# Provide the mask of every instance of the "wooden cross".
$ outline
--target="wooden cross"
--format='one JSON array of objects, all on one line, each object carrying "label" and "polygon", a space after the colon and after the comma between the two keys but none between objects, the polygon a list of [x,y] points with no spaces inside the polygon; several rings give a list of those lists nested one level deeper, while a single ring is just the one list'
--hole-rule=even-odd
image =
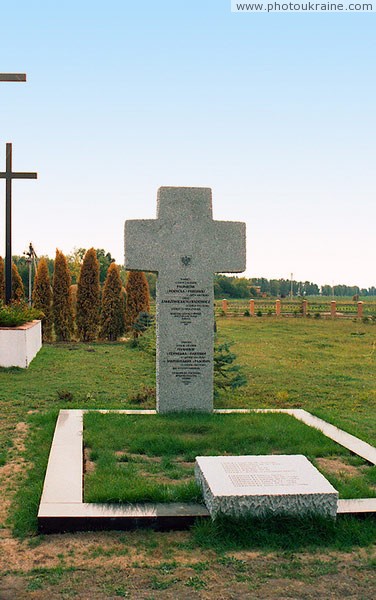
[{"label": "wooden cross", "polygon": [[0,81],[5,82],[26,82],[26,74],[18,73],[0,73]]},{"label": "wooden cross", "polygon": [[37,179],[37,173],[15,172],[12,171],[12,143],[6,143],[6,172],[0,172],[0,178],[7,180],[6,181],[6,259],[5,263],[6,283],[6,303],[11,302],[12,292],[12,179]]}]

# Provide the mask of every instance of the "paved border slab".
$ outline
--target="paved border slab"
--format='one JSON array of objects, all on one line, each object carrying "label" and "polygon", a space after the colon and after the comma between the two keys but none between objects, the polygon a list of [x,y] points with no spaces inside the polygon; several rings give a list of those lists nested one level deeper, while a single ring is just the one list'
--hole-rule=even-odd
[{"label": "paved border slab", "polygon": [[[40,532],[47,533],[86,530],[121,529],[130,529],[138,527],[150,527],[156,529],[183,529],[188,527],[198,518],[209,518],[209,513],[205,506],[198,504],[181,503],[157,504],[148,503],[123,505],[83,503],[83,415],[88,410],[61,410],[58,417],[50,453],[38,515],[38,527]],[[256,412],[263,413],[271,412],[288,414],[310,426],[319,430],[325,435],[371,463],[376,465],[376,448],[301,409],[218,409],[213,413],[221,414],[242,413],[247,414]],[[338,500],[338,514],[367,514],[376,512],[376,498],[351,500]],[[156,410],[107,410],[103,409],[96,412],[109,413],[151,415],[156,414]]]}]

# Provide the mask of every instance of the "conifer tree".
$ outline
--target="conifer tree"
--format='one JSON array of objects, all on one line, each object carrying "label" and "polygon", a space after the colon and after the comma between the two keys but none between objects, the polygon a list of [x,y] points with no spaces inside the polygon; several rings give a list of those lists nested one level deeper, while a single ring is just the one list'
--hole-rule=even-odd
[{"label": "conifer tree", "polygon": [[43,312],[44,316],[42,320],[42,340],[45,342],[51,341],[52,337],[52,294],[51,285],[47,262],[45,258],[42,258],[39,262],[34,282],[33,295],[33,307]]},{"label": "conifer tree", "polygon": [[4,261],[2,257],[0,257],[0,302],[6,303],[5,302],[5,270]]},{"label": "conifer tree", "polygon": [[115,263],[111,263],[108,269],[103,291],[102,300],[102,308],[100,324],[100,338],[115,342],[123,332],[125,324],[124,304],[121,278],[120,277],[119,268]]},{"label": "conifer tree", "polygon": [[55,260],[53,280],[53,317],[55,333],[57,341],[70,341],[73,331],[73,318],[70,291],[71,278],[66,259],[63,253],[57,249]]},{"label": "conifer tree", "polygon": [[82,264],[78,282],[77,291],[76,322],[79,339],[84,342],[89,342],[94,341],[97,337],[99,322],[100,300],[99,265],[95,249],[91,248],[86,253]]},{"label": "conifer tree", "polygon": [[16,302],[20,302],[25,299],[24,292],[24,286],[16,265],[12,262],[12,301]]},{"label": "conifer tree", "polygon": [[[138,319],[140,312],[148,313],[150,309],[150,297],[148,283],[145,274],[140,271],[130,271],[128,274],[126,286],[126,310],[125,317],[127,330],[131,330],[134,324]],[[138,337],[138,332],[133,329],[133,336]]]}]

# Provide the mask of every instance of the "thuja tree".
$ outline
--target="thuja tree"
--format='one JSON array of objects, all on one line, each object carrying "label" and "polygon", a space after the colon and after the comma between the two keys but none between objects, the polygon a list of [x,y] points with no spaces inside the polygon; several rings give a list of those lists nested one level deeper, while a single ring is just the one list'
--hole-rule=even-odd
[{"label": "thuja tree", "polygon": [[70,293],[71,278],[65,256],[61,251],[56,250],[53,280],[53,318],[55,333],[57,341],[70,341],[73,331],[73,317]]},{"label": "thuja tree", "polygon": [[24,288],[23,283],[17,268],[13,262],[12,265],[12,300],[15,302],[20,302],[24,300]]},{"label": "thuja tree", "polygon": [[0,257],[0,301],[5,303],[5,270],[4,261],[2,257]]},{"label": "thuja tree", "polygon": [[33,296],[33,304],[34,308],[40,310],[44,315],[42,322],[42,338],[45,343],[52,340],[52,292],[50,279],[47,262],[45,258],[42,258],[39,262],[34,281]]},{"label": "thuja tree", "polygon": [[100,300],[99,265],[95,249],[91,248],[86,253],[81,268],[78,282],[77,291],[76,318],[77,332],[80,340],[84,342],[90,342],[95,340],[97,336],[99,322]]},{"label": "thuja tree", "polygon": [[100,323],[100,338],[112,341],[116,341],[124,331],[125,321],[123,295],[122,284],[120,276],[119,267],[112,262],[108,269],[102,296],[102,307]]},{"label": "thuja tree", "polygon": [[125,321],[127,330],[133,329],[133,337],[137,338],[139,334],[137,330],[133,328],[134,323],[137,321],[140,313],[149,313],[150,307],[150,297],[148,283],[144,273],[139,271],[130,271],[127,276],[126,291],[126,302]]}]

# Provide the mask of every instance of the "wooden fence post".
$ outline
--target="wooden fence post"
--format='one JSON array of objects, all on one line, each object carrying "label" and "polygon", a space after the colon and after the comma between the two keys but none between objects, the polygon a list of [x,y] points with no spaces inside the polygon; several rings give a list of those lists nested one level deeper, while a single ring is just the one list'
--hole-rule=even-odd
[{"label": "wooden fence post", "polygon": [[363,302],[361,301],[359,301],[357,305],[357,316],[358,318],[362,318],[363,316]]},{"label": "wooden fence post", "polygon": [[308,304],[307,300],[303,300],[302,305],[302,311],[303,317],[306,317],[307,315],[307,310]]},{"label": "wooden fence post", "polygon": [[276,316],[280,316],[281,312],[281,301],[282,300],[278,299],[276,301]]},{"label": "wooden fence post", "polygon": [[331,302],[331,318],[335,318],[336,316],[336,302],[337,301],[333,300]]},{"label": "wooden fence post", "polygon": [[251,316],[255,316],[255,303],[254,299],[250,299],[249,304],[249,308],[250,314]]},{"label": "wooden fence post", "polygon": [[222,311],[225,313],[227,313],[228,308],[228,304],[227,299],[223,299],[222,302]]}]

